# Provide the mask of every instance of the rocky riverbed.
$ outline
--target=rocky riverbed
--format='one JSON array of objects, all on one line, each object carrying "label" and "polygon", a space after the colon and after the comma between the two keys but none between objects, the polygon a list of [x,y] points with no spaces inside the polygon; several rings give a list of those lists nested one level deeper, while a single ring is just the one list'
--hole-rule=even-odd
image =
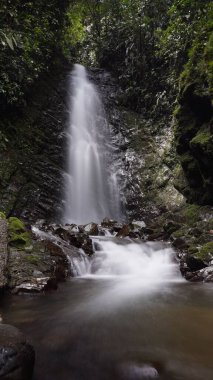
[{"label": "rocky riverbed", "polygon": [[[169,241],[176,251],[176,258],[179,262],[182,275],[191,282],[213,282],[213,241],[212,208],[205,206],[188,205],[172,211],[163,212],[156,217],[152,217],[146,222],[137,220],[130,223],[121,223],[105,218],[100,225],[91,222],[85,225],[68,224],[64,225],[54,223],[50,224],[43,220],[39,220],[32,226],[24,223],[16,217],[10,217],[6,219],[5,215],[1,212],[0,223],[0,290],[5,293],[9,292],[16,295],[26,293],[31,294],[56,290],[59,283],[72,276],[78,275],[79,262],[91,259],[96,248],[92,240],[92,236],[113,236],[118,239],[136,242],[157,241]],[[0,377],[4,379],[19,380],[27,380],[31,378],[34,364],[34,350],[21,332],[12,326],[0,324]]]},{"label": "rocky riverbed", "polygon": [[17,294],[25,292],[39,292],[57,288],[59,282],[64,281],[69,277],[77,274],[76,262],[84,260],[85,254],[88,259],[95,253],[91,236],[115,236],[121,239],[126,238],[136,241],[154,241],[158,240],[169,241],[176,251],[182,275],[189,281],[213,281],[213,238],[212,209],[206,206],[189,205],[169,212],[164,212],[159,216],[152,218],[146,223],[139,221],[124,224],[105,218],[100,225],[93,223],[79,226],[74,224],[63,225],[59,224],[48,224],[42,219],[33,226],[25,224],[19,219],[15,217],[5,218],[2,213],[0,221],[0,229],[1,233],[0,242],[1,251],[0,258],[0,289]]}]

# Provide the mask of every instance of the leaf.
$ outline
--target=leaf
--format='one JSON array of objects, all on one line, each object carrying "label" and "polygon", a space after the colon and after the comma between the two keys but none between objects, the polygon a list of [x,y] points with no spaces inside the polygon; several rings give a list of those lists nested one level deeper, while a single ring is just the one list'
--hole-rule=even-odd
[{"label": "leaf", "polygon": [[12,38],[10,38],[5,35],[5,38],[8,45],[11,49],[12,50],[14,50],[14,47]]}]

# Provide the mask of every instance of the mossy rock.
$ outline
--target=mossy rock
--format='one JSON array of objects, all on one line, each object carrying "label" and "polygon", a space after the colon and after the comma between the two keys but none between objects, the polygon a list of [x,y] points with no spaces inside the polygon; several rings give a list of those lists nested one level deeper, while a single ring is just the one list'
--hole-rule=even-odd
[{"label": "mossy rock", "polygon": [[187,228],[181,228],[177,230],[172,233],[172,238],[180,238],[186,235],[187,235],[188,231]]},{"label": "mossy rock", "polygon": [[6,215],[2,212],[0,212],[0,220],[1,220],[4,219],[2,220],[6,219]]},{"label": "mossy rock", "polygon": [[195,223],[200,220],[200,213],[201,207],[199,205],[193,204],[191,204],[187,206],[186,207],[183,211],[183,215],[185,219],[187,224],[191,225]]},{"label": "mossy rock", "polygon": [[199,249],[198,253],[196,253],[196,257],[204,261],[208,261],[212,259],[213,253],[213,242],[209,242],[205,244]]},{"label": "mossy rock", "polygon": [[198,250],[197,246],[193,245],[189,246],[189,247],[187,251],[188,251],[188,254],[192,255],[197,253],[198,251]]},{"label": "mossy rock", "polygon": [[30,234],[26,229],[25,225],[24,224],[21,220],[16,217],[10,217],[8,220],[9,241],[10,245],[15,247],[18,249],[22,249],[29,246],[31,243],[31,238]]},{"label": "mossy rock", "polygon": [[19,219],[16,217],[10,217],[8,220],[8,227],[9,233],[18,233],[25,232],[26,230],[24,223]]},{"label": "mossy rock", "polygon": [[29,232],[24,232],[19,234],[13,233],[10,234],[10,238],[9,241],[10,245],[17,247],[15,248],[19,248],[23,249],[25,247],[29,246],[31,243],[30,235]]},{"label": "mossy rock", "polygon": [[208,226],[210,230],[213,230],[213,218],[212,218],[208,220]]},{"label": "mossy rock", "polygon": [[31,264],[37,266],[38,266],[41,261],[40,257],[36,255],[31,254],[27,254],[25,257],[25,260]]},{"label": "mossy rock", "polygon": [[203,131],[199,131],[196,135],[191,141],[192,144],[206,145],[209,141],[211,138],[212,140],[212,136],[209,130],[201,130]]}]

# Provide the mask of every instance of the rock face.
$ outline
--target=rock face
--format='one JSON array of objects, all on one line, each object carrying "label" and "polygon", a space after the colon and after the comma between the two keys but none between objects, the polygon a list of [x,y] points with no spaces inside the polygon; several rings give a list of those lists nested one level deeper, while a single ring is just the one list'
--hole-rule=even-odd
[{"label": "rock face", "polygon": [[[32,293],[50,290],[57,289],[59,282],[65,281],[68,276],[72,276],[79,275],[79,263],[87,264],[90,256],[94,253],[92,241],[89,236],[90,228],[88,232],[82,230],[84,226],[63,226],[54,224],[40,223],[40,229],[36,228],[32,230],[16,217],[11,217],[8,219],[0,219],[0,229],[1,233],[0,238],[1,253],[0,258],[0,289],[9,291],[16,294],[26,292]],[[98,226],[94,224],[95,227],[98,234]]]},{"label": "rock face", "polygon": [[7,282],[6,274],[7,254],[7,242],[8,238],[7,231],[7,221],[4,219],[0,219],[0,291],[2,287],[3,288],[4,288]]},{"label": "rock face", "polygon": [[147,239],[152,240],[161,239],[166,240],[170,240],[172,244],[175,248],[180,262],[180,271],[185,278],[190,281],[198,281],[211,282],[213,279],[212,271],[213,257],[213,237],[212,233],[213,219],[213,209],[209,206],[188,205],[177,209],[172,212],[167,212],[154,219],[143,229]]},{"label": "rock face", "polygon": [[32,378],[35,356],[34,350],[30,344],[26,340],[23,334],[16,328],[8,325],[0,324],[0,378],[3,380],[29,380]]},{"label": "rock face", "polygon": [[[60,216],[62,205],[64,161],[66,145],[65,136],[65,131],[67,115],[67,109],[66,105],[67,95],[67,83],[71,67],[61,64],[58,67],[54,67],[50,73],[43,76],[33,90],[29,97],[27,107],[21,110],[10,110],[10,119],[3,115],[3,123],[8,135],[8,141],[4,149],[0,153],[1,166],[0,171],[0,195],[1,211],[3,211],[9,216],[11,215],[23,217],[29,221],[34,221],[42,217],[48,220],[53,219],[55,215]],[[19,133],[14,133],[15,129]]]},{"label": "rock face", "polygon": [[212,36],[212,30],[209,26],[208,16],[211,20],[211,15],[207,11],[206,18],[204,17],[202,24],[203,29],[198,30],[196,37],[190,50],[189,59],[181,75],[178,98],[178,105],[176,116],[177,122],[175,135],[177,150],[185,177],[185,181],[179,181],[179,188],[190,202],[201,204],[213,204],[213,111],[212,97],[213,83],[212,60],[213,51]]},{"label": "rock face", "polygon": [[148,220],[150,216],[154,217],[160,214],[163,209],[171,209],[184,202],[184,197],[175,189],[174,184],[176,175],[173,171],[177,165],[177,160],[174,153],[173,138],[172,110],[170,104],[170,99],[167,99],[167,104],[161,109],[160,105],[155,107],[153,114],[141,114],[129,109],[123,102],[121,89],[117,86],[117,81],[103,70],[91,70],[91,80],[94,80],[101,92],[113,138],[114,149],[116,156],[116,165],[115,170],[117,173],[120,186],[120,192],[125,212],[129,219]]}]

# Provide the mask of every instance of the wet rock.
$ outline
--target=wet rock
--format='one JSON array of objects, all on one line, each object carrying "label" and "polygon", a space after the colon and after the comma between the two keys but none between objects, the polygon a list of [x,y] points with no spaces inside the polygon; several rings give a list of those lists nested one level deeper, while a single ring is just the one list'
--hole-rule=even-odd
[{"label": "wet rock", "polygon": [[208,265],[206,264],[202,261],[203,260],[197,258],[193,256],[187,255],[186,259],[186,263],[188,267],[191,271],[196,271],[204,268]]},{"label": "wet rock", "polygon": [[145,222],[143,221],[133,221],[132,224],[134,227],[139,228],[145,228],[146,226]]},{"label": "wet rock", "polygon": [[146,227],[142,228],[143,233],[146,235],[150,235],[154,234],[154,229],[149,227]]},{"label": "wet rock", "polygon": [[112,234],[117,233],[122,229],[123,225],[122,223],[116,223],[113,225],[114,226],[110,228],[110,231]]},{"label": "wet rock", "polygon": [[165,235],[163,230],[162,232],[161,228],[160,230],[154,230],[154,232],[152,234],[148,235],[147,240],[152,241],[164,239]]},{"label": "wet rock", "polygon": [[119,376],[118,377],[119,379],[126,380],[149,380],[156,379],[160,378],[160,377],[162,370],[162,366],[157,364],[156,362],[156,366],[150,363],[127,363],[122,365],[121,365],[118,371]]},{"label": "wet rock", "polygon": [[119,231],[116,236],[117,237],[125,237],[129,236],[129,235],[131,231],[129,225],[123,225],[123,226]]},{"label": "wet rock", "polygon": [[201,273],[202,273],[204,282],[212,282],[213,280],[213,267],[212,265],[202,270]]},{"label": "wet rock", "polygon": [[95,236],[97,236],[99,233],[98,225],[94,223],[90,223],[84,226],[84,231],[90,235]]},{"label": "wet rock", "polygon": [[[28,292],[39,292],[57,288],[57,283],[64,280],[68,276],[70,268],[65,247],[62,248],[52,241],[45,240],[41,241],[32,241],[33,246],[31,251],[23,250],[18,250],[14,247],[10,247],[7,266],[8,276],[8,281],[7,286],[13,293]],[[70,246],[67,251],[72,250]]]},{"label": "wet rock", "polygon": [[1,219],[0,217],[0,290],[6,286],[7,281],[6,272],[6,268],[8,252],[7,247],[8,240],[7,229],[7,222],[5,219]]},{"label": "wet rock", "polygon": [[190,281],[191,282],[202,282],[204,278],[203,277],[202,272],[198,271],[194,272],[186,272],[185,276],[186,280]]},{"label": "wet rock", "polygon": [[163,228],[165,232],[169,235],[170,235],[177,230],[181,228],[181,225],[173,221],[169,221],[165,224],[164,224]]},{"label": "wet rock", "polygon": [[182,250],[180,249],[184,249],[188,248],[188,245],[184,238],[178,238],[173,241],[173,245],[174,247],[179,249]]},{"label": "wet rock", "polygon": [[30,380],[32,377],[33,369],[34,365],[35,355],[33,347],[27,342],[23,334],[16,328],[8,325],[0,324],[0,378],[3,380]]},{"label": "wet rock", "polygon": [[54,231],[54,234],[58,236],[62,239],[64,240],[72,246],[73,246],[80,249],[80,248],[84,250],[86,254],[90,256],[94,253],[92,244],[92,240],[89,238],[89,234],[85,233],[78,232],[74,232],[70,230],[69,226],[63,227],[61,226]]},{"label": "wet rock", "polygon": [[26,293],[38,293],[46,290],[57,289],[57,280],[53,278],[45,277],[32,277],[30,281],[31,282],[25,282],[15,287],[12,292],[13,294]]},{"label": "wet rock", "polygon": [[66,102],[67,92],[67,76],[70,72],[70,66],[58,61],[57,65],[38,81],[29,95],[28,103],[28,107],[24,107],[18,117],[13,117],[5,120],[5,129],[11,122],[17,131],[21,131],[20,135],[14,136],[14,140],[11,144],[7,152],[1,152],[1,163],[3,167],[3,173],[7,172],[6,176],[1,173],[1,181],[5,183],[0,190],[1,204],[3,209],[9,213],[13,212],[14,216],[21,216],[32,222],[43,218],[46,220],[53,219],[55,215],[59,215],[63,207],[61,195],[63,191],[64,155],[64,146],[66,137],[64,133],[64,125],[66,124],[67,112]]},{"label": "wet rock", "polygon": [[104,218],[102,222],[101,221],[101,226],[107,228],[113,227],[114,225],[115,223],[116,225],[116,221],[112,220],[108,218]]}]

